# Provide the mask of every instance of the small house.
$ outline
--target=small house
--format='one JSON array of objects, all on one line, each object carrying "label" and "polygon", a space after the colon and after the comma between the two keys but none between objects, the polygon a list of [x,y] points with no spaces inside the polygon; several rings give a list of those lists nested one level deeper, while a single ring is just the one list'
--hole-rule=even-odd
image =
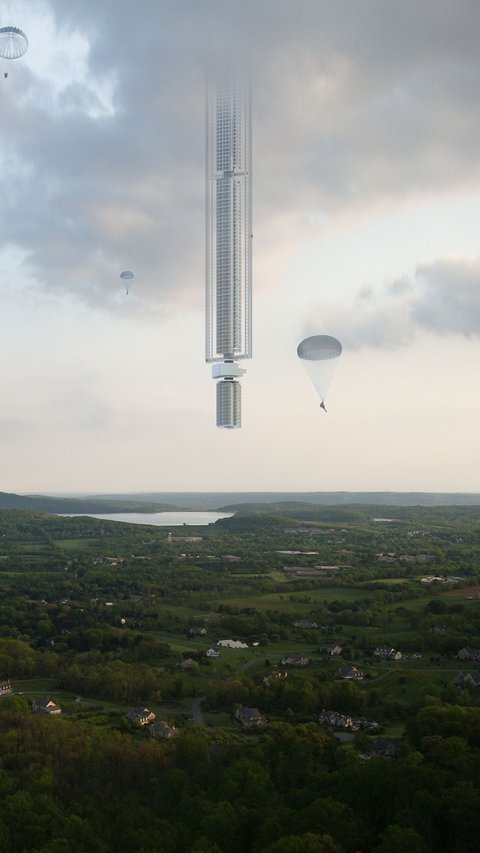
[{"label": "small house", "polygon": [[268,675],[263,677],[263,683],[268,686],[270,681],[285,680],[288,676],[288,670],[279,670],[275,669]]},{"label": "small house", "polygon": [[165,721],[162,720],[151,723],[148,727],[148,732],[150,736],[158,740],[169,739],[178,735],[178,730],[174,727],[169,726]]},{"label": "small house", "polygon": [[470,688],[474,688],[480,686],[480,671],[471,671],[466,673],[461,673],[453,679],[452,683],[457,687],[461,689]]},{"label": "small house", "polygon": [[377,647],[374,651],[374,655],[381,658],[386,659],[400,660],[402,657],[402,653],[394,649],[387,645]]},{"label": "small house", "polygon": [[480,649],[472,647],[463,647],[457,654],[457,659],[462,660],[476,661],[480,661]]},{"label": "small house", "polygon": [[32,700],[32,710],[37,713],[41,713],[51,715],[57,715],[61,714],[62,710],[60,706],[56,704],[53,700],[46,698],[40,698]]},{"label": "small house", "polygon": [[288,655],[281,659],[281,664],[284,666],[289,666],[301,668],[304,668],[308,666],[310,662],[310,660],[307,656],[303,655]]},{"label": "small house", "polygon": [[360,681],[364,679],[364,673],[360,670],[353,666],[342,666],[337,672],[337,677],[341,678],[344,680],[356,681]]},{"label": "small house", "polygon": [[257,708],[252,708],[245,706],[237,709],[235,713],[235,718],[244,728],[251,728],[265,725],[266,719],[259,711]]},{"label": "small house", "polygon": [[126,716],[127,718],[132,724],[142,726],[148,725],[150,723],[155,720],[156,715],[147,708],[141,707],[134,707],[127,711]]},{"label": "small house", "polygon": [[214,659],[220,658],[221,657],[221,653],[216,649],[212,647],[207,650],[206,654],[207,658]]},{"label": "small house", "polygon": [[321,651],[331,656],[337,656],[341,654],[343,650],[343,647],[337,644],[329,645],[322,646]]},{"label": "small house", "polygon": [[472,687],[476,687],[480,686],[480,671],[471,671],[465,674],[465,682],[467,686]]}]

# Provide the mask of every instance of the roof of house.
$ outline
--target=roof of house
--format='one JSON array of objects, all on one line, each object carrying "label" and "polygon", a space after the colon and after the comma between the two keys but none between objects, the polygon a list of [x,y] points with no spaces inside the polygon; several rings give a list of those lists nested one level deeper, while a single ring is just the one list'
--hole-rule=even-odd
[{"label": "roof of house", "polygon": [[466,673],[464,677],[466,681],[467,680],[470,680],[475,686],[480,685],[480,671],[469,671],[471,672]]},{"label": "roof of house", "polygon": [[52,700],[48,698],[44,697],[40,697],[33,700],[32,703],[34,710],[43,710],[49,712],[61,712],[61,707]]},{"label": "roof of house", "polygon": [[132,708],[127,711],[127,716],[130,718],[138,717],[139,718],[147,717],[154,713],[149,710],[150,709],[141,706],[137,706]]},{"label": "roof of house", "polygon": [[176,728],[168,725],[165,721],[161,720],[154,722],[152,722],[148,728],[149,731],[152,736],[156,734],[166,737],[169,737],[178,734]]},{"label": "roof of house", "polygon": [[242,722],[258,722],[262,720],[262,715],[258,709],[259,708],[252,708],[247,706],[243,706],[236,711],[236,717]]}]

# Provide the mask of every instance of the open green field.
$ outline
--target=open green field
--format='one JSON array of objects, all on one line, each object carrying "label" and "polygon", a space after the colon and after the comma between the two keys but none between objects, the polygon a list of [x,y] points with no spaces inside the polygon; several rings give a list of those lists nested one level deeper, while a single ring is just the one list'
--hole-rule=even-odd
[{"label": "open green field", "polygon": [[95,538],[85,539],[79,538],[81,539],[67,539],[53,540],[54,544],[57,548],[67,552],[74,551],[87,551],[99,544],[100,540]]},{"label": "open green field", "polygon": [[202,709],[202,715],[206,725],[215,728],[227,729],[238,728],[238,722],[236,725],[232,718],[232,715],[224,712],[204,711]]},{"label": "open green field", "polygon": [[[459,670],[450,663],[450,667],[442,669],[405,669],[393,671],[386,676],[382,678],[382,693],[386,696],[391,696],[409,702],[419,701],[424,696],[431,693],[435,694],[439,688],[449,686]],[[375,687],[375,680],[370,684]]]},{"label": "open green field", "polygon": [[24,572],[20,571],[6,571],[0,568],[0,582],[3,578],[3,580],[7,580],[10,578],[21,576],[25,574]]},{"label": "open green field", "polygon": [[466,607],[478,607],[478,599],[470,599],[467,597],[450,596],[446,593],[436,595],[431,593],[420,597],[392,603],[387,606],[389,610],[394,610],[399,607],[405,608],[414,612],[421,612],[426,606],[430,602],[434,600],[440,600],[448,606],[460,603]]},{"label": "open green field", "polygon": [[282,612],[290,612],[294,613],[300,610],[309,610],[316,605],[336,600],[349,601],[356,601],[370,598],[374,601],[375,593],[361,588],[345,587],[330,587],[326,586],[318,589],[309,589],[304,592],[267,593],[253,598],[251,596],[231,597],[219,599],[219,603],[228,606],[243,608],[252,608],[260,611],[275,610]]},{"label": "open green field", "polygon": [[[33,678],[35,679],[17,680],[13,680],[12,683],[15,694],[24,696],[29,699],[46,696],[50,697],[61,703],[61,699],[67,702],[72,702],[77,699],[78,694],[71,691],[61,689],[55,686],[56,682],[54,679],[44,678]],[[95,706],[108,708],[110,710],[120,710],[120,706],[103,699],[87,699],[82,696],[81,701]]]},{"label": "open green field", "polygon": [[17,550],[26,554],[33,555],[38,555],[36,554],[45,555],[51,553],[52,549],[50,543],[37,543],[25,542],[23,543],[19,543],[15,546]]}]

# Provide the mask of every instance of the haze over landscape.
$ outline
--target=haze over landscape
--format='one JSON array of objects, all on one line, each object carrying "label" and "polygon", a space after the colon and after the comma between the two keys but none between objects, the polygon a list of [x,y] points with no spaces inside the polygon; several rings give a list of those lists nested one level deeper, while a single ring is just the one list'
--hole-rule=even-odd
[{"label": "haze over landscape", "polygon": [[[175,4],[155,0],[66,3],[61,0],[8,0],[2,6],[2,25],[13,24],[28,33],[29,49],[2,80],[0,279],[3,299],[0,374],[2,490],[13,492],[388,491],[477,492],[479,463],[480,251],[479,53],[480,5],[474,0],[323,2],[268,0],[242,3],[186,0]],[[213,412],[214,388],[204,361],[204,85],[206,69],[235,48],[251,67],[253,108],[253,358],[245,378],[243,427],[235,433],[216,431]],[[299,339],[314,333],[336,335],[344,349],[324,414],[295,354]],[[128,298],[119,276],[123,268],[136,271]]]}]

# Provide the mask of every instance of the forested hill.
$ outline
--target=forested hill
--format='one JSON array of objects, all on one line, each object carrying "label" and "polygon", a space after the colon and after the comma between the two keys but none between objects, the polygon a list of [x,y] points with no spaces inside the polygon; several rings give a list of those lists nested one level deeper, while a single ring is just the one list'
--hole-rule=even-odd
[{"label": "forested hill", "polygon": [[250,531],[259,531],[263,529],[281,529],[309,524],[323,523],[330,524],[368,524],[371,518],[370,513],[359,507],[322,507],[292,502],[287,504],[277,505],[273,504],[265,505],[240,505],[224,510],[234,514],[230,517],[220,518],[214,524],[215,529],[238,533]]},{"label": "forested hill", "polygon": [[[392,507],[480,506],[480,494],[470,493],[382,492],[283,492],[278,493],[241,493],[226,495],[217,494],[197,496],[197,503],[201,497],[210,499],[210,507],[225,512],[248,511],[257,511],[268,512],[275,511],[288,512],[302,506],[306,508],[343,506],[368,506],[379,511],[381,508]],[[182,505],[187,506],[190,494],[182,497]]]},{"label": "forested hill", "polygon": [[[351,523],[368,521],[373,513],[373,508],[353,505],[340,505],[326,506],[305,502],[285,501],[285,502],[234,504],[220,508],[221,512],[238,514],[243,516],[248,515],[256,515],[282,517],[286,520],[340,522]],[[229,521],[229,519],[220,519],[220,521]],[[382,514],[387,508],[382,507]]]},{"label": "forested hill", "polygon": [[246,521],[251,522],[255,527],[275,524],[279,527],[288,523],[293,524],[311,523],[370,524],[377,522],[412,522],[412,518],[425,523],[452,523],[460,519],[477,520],[480,509],[479,505],[465,506],[408,506],[360,504],[326,506],[310,503],[289,501],[269,504],[262,503],[234,504],[220,508],[222,512],[234,514],[232,518],[221,518],[216,523],[216,527],[231,529],[240,524],[244,529]]},{"label": "forested hill", "polygon": [[12,493],[0,492],[0,509],[14,509],[33,510],[41,512],[62,513],[76,513],[89,514],[93,513],[138,512],[151,512],[174,511],[179,508],[175,505],[150,501],[142,501],[126,497],[125,499],[75,498],[52,497],[40,495],[19,495]]}]

